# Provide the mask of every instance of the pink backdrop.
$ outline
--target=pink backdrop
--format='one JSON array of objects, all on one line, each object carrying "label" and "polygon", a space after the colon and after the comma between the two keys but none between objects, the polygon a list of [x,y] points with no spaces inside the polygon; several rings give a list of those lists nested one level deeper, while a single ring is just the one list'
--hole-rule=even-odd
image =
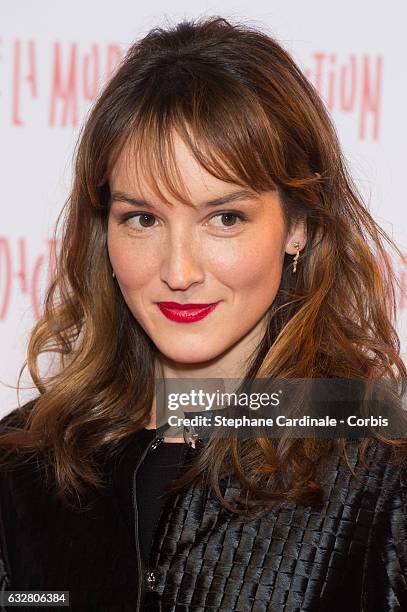
[{"label": "pink backdrop", "polygon": [[[402,248],[406,259],[394,261],[403,288],[398,293],[398,328],[402,338],[403,356],[407,355],[407,215],[404,190],[406,129],[404,101],[406,92],[405,59],[407,43],[404,31],[407,9],[403,3],[392,4],[391,12],[386,3],[344,1],[334,4],[315,0],[267,1],[252,1],[250,5],[228,1],[219,6],[208,2],[193,2],[193,9],[187,0],[172,3],[171,11],[163,2],[153,1],[145,9],[131,1],[119,0],[108,6],[92,0],[86,3],[75,0],[64,4],[44,0],[41,4],[24,1],[3,0],[0,4],[0,156],[2,175],[0,242],[0,416],[17,405],[16,391],[7,385],[16,385],[18,371],[24,359],[29,330],[40,313],[44,288],[52,269],[55,246],[51,238],[54,223],[69,190],[73,148],[81,125],[95,96],[129,44],[154,26],[177,22],[184,17],[218,14],[264,28],[277,38],[294,56],[308,77],[316,86],[332,115],[351,169],[372,213]],[[37,392],[29,389],[21,393],[20,400],[30,399]],[[28,385],[31,379],[26,375],[22,381]]]}]

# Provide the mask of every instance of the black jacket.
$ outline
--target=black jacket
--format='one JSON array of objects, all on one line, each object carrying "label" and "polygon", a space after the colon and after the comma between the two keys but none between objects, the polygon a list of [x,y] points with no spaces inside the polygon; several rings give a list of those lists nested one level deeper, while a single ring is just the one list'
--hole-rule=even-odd
[{"label": "black jacket", "polygon": [[[142,568],[138,542],[135,473],[147,452],[154,452],[154,441],[146,448],[141,448],[136,436],[126,447],[120,461],[105,464],[111,477],[111,487],[95,496],[96,502],[91,511],[79,513],[69,510],[46,489],[42,472],[36,461],[21,465],[18,470],[0,472],[1,545],[0,584],[2,590],[70,590],[70,611],[116,612],[155,610],[166,612],[202,612],[207,611],[272,612],[402,612],[407,611],[407,468],[390,465],[390,449],[377,441],[368,451],[368,470],[361,464],[356,443],[351,445],[349,453],[356,476],[352,475],[343,457],[333,454],[323,479],[325,501],[321,511],[293,504],[270,512],[265,518],[248,521],[227,513],[207,490],[197,485],[167,501],[159,522],[148,568]],[[226,497],[231,498],[238,487],[232,478],[226,484]],[[15,410],[4,418],[1,423],[17,421],[21,412]]]}]

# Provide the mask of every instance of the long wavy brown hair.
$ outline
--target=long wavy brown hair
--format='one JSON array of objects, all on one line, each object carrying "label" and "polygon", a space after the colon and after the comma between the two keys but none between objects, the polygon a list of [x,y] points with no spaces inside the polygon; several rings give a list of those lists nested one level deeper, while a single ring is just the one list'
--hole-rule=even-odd
[{"label": "long wavy brown hair", "polygon": [[[308,241],[299,259],[297,274],[291,274],[292,257],[286,254],[279,291],[269,309],[267,331],[246,369],[247,378],[372,378],[405,379],[407,372],[400,355],[400,341],[395,330],[397,278],[385,242],[402,258],[399,248],[371,216],[347,169],[334,126],[318,94],[290,56],[271,35],[252,26],[214,17],[183,21],[167,28],[155,28],[133,45],[96,102],[83,129],[76,152],[72,190],[54,230],[63,225],[54,278],[47,288],[43,314],[33,328],[19,379],[27,366],[40,396],[19,409],[24,418],[20,426],[5,427],[0,437],[2,466],[11,465],[15,459],[40,453],[55,476],[57,494],[69,501],[93,487],[98,489],[108,485],[96,458],[119,453],[135,433],[150,421],[154,390],[157,349],[131,313],[112,274],[107,248],[107,222],[110,204],[109,175],[123,148],[133,146],[135,159],[146,169],[160,198],[160,185],[188,205],[174,161],[173,134],[176,129],[200,164],[217,178],[258,191],[278,190],[288,225],[300,217],[306,220]],[[309,505],[320,504],[324,492],[316,480],[318,466],[332,452],[333,440],[284,437],[269,439],[261,436],[252,440],[210,439],[172,489],[179,490],[203,476],[226,509],[254,514],[260,507],[292,502]],[[224,500],[221,483],[227,473],[233,473],[241,483],[243,503]],[[399,459],[407,456],[403,439],[388,440]],[[53,358],[51,372],[40,374],[39,359],[43,353]],[[361,444],[365,450],[372,440],[366,437]]]}]

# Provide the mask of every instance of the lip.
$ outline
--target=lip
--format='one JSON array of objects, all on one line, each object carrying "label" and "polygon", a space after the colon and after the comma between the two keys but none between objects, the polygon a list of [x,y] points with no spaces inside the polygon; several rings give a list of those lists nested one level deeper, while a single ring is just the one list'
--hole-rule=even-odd
[{"label": "lip", "polygon": [[207,304],[199,304],[193,303],[181,304],[174,302],[157,302],[157,305],[161,312],[169,319],[176,322],[191,323],[205,318],[211,311],[215,309],[219,302]]}]

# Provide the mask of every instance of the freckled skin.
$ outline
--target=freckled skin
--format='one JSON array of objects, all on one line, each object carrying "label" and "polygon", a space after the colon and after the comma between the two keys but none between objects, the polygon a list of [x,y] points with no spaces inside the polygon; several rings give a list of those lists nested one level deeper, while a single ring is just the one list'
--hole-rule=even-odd
[{"label": "freckled skin", "polygon": [[[295,241],[303,249],[306,241],[305,226],[299,223],[287,235],[278,194],[272,191],[263,193],[261,197],[210,207],[198,208],[201,203],[241,189],[239,185],[233,185],[215,178],[198,165],[181,139],[176,138],[176,161],[195,207],[191,208],[167,196],[173,206],[158,201],[142,177],[136,177],[124,155],[118,161],[109,180],[111,192],[120,191],[138,198],[143,197],[154,203],[154,210],[148,210],[121,202],[113,202],[108,222],[108,250],[111,263],[124,298],[134,316],[158,348],[165,371],[177,372],[181,376],[188,371],[188,376],[240,377],[244,364],[258,345],[264,331],[265,315],[277,292],[281,278],[284,253],[296,254]],[[220,301],[219,305],[205,319],[192,323],[179,323],[168,320],[154,302],[161,301],[208,303]],[[127,224],[119,224],[120,216],[126,213],[152,214],[148,226],[140,216],[129,219]],[[221,213],[246,213],[248,220],[244,223],[237,218],[227,225]]]}]

